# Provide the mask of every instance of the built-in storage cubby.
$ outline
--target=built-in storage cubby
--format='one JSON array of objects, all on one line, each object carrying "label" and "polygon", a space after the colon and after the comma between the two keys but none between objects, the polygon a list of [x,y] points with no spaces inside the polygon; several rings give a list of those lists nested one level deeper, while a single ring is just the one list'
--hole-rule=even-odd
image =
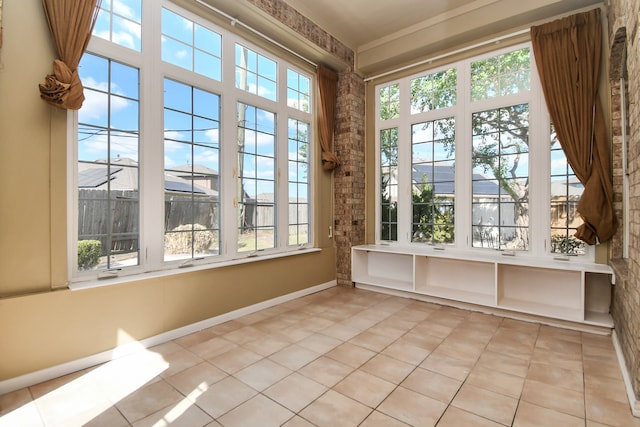
[{"label": "built-in storage cubby", "polygon": [[510,254],[489,254],[443,250],[438,248],[407,248],[399,249],[392,246],[367,245],[352,247],[352,280],[357,284],[391,289],[516,312],[597,326],[613,327],[610,313],[611,287],[614,282],[613,272],[608,265],[561,260],[541,259]]},{"label": "built-in storage cubby", "polygon": [[596,324],[611,322],[610,307],[612,294],[611,283],[611,275],[605,273],[585,272],[585,296],[584,315],[585,321]]},{"label": "built-in storage cubby", "polygon": [[415,265],[415,292],[451,299],[485,305],[495,305],[495,265],[492,263],[426,256],[416,256]]},{"label": "built-in storage cubby", "polygon": [[359,250],[352,253],[352,280],[361,283],[375,285],[408,291],[413,291],[413,255],[392,252]]},{"label": "built-in storage cubby", "polygon": [[522,312],[575,321],[583,321],[583,313],[584,301],[582,289],[582,272],[559,269],[553,269],[515,265],[501,264],[498,267],[498,306],[504,308]]}]

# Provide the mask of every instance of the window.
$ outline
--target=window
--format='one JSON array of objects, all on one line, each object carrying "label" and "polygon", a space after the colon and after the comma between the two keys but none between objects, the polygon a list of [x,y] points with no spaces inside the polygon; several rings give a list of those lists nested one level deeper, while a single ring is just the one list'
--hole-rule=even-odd
[{"label": "window", "polygon": [[[139,94],[138,90],[139,70],[123,64],[90,54],[84,54],[79,75],[84,83],[86,100],[78,115],[77,183],[78,213],[77,223],[78,241],[88,241],[78,246],[78,269],[98,268],[109,269],[127,265],[139,265],[140,220],[139,177]],[[88,245],[92,241],[100,245],[92,251]],[[103,256],[99,257],[89,255],[94,251],[101,251]]]},{"label": "window", "polygon": [[221,35],[191,21],[165,8],[162,11],[162,60],[169,63],[179,66],[211,78],[220,81],[222,61],[221,57],[222,43]]},{"label": "window", "polygon": [[289,228],[289,245],[295,245],[299,246],[309,243],[310,233],[310,214],[309,171],[310,124],[296,119],[289,119],[289,148],[288,152],[289,156],[288,161],[289,166],[288,170],[289,200],[288,220]]},{"label": "window", "polygon": [[276,146],[275,129],[276,117],[274,113],[249,105],[238,103],[238,186],[238,196],[237,200],[238,208],[238,250],[242,252],[247,251],[255,251],[275,247],[276,241]]},{"label": "window", "polygon": [[550,156],[551,166],[550,197],[551,252],[555,254],[580,255],[585,253],[586,247],[584,243],[573,236],[579,226],[584,223],[577,211],[577,207],[584,188],[573,172],[561,147],[554,130],[551,125],[551,143]]},{"label": "window", "polygon": [[454,211],[455,189],[455,138],[454,134],[455,118],[446,118],[412,125],[412,227],[411,242],[443,243],[450,244],[454,242]]},{"label": "window", "polygon": [[456,93],[457,71],[454,67],[444,71],[427,75],[412,79],[410,83],[411,87],[411,113],[415,114],[432,110],[453,106],[457,103]]},{"label": "window", "polygon": [[455,118],[443,116],[443,111],[457,104],[457,68],[451,68],[441,71],[419,76],[410,80],[410,114],[419,115],[425,118],[438,117],[437,119],[411,123],[411,181],[412,191],[411,206],[412,216],[411,241],[435,244],[453,244],[455,232],[454,219],[455,183]]},{"label": "window", "polygon": [[307,113],[311,111],[310,100],[310,79],[299,73],[292,70],[288,70],[287,75],[287,105],[291,107]]},{"label": "window", "polygon": [[381,88],[379,91],[379,120],[385,120],[393,119],[399,117],[399,84],[394,84]]},{"label": "window", "polygon": [[380,131],[380,180],[381,186],[380,209],[380,240],[397,241],[398,226],[397,222],[398,182],[398,128],[389,128]]},{"label": "window", "polygon": [[528,250],[529,246],[528,171],[529,107],[526,103],[512,106],[479,112],[472,114],[473,139],[472,156],[473,171],[472,176],[472,189],[473,247],[485,247],[499,249]]},{"label": "window", "polygon": [[118,1],[102,1],[94,29],[93,35],[111,42],[115,44],[129,48],[139,52],[141,51],[142,8],[141,0],[122,0]]},{"label": "window", "polygon": [[77,129],[71,154],[75,179],[72,191],[75,196],[73,224],[75,238],[69,252],[77,260],[73,280],[83,280],[174,268],[192,264],[235,260],[263,253],[280,253],[312,245],[312,178],[310,158],[313,150],[313,73],[265,52],[242,38],[168,2],[148,2],[143,10],[140,0],[103,3],[90,45],[79,66],[86,99],[80,111],[69,114]]},{"label": "window", "polygon": [[219,162],[220,96],[170,79],[164,80],[164,189],[165,197],[164,208],[165,216],[164,261],[175,259],[193,258],[219,254],[220,234],[219,214],[220,210]]},{"label": "window", "polygon": [[543,95],[538,83],[530,47],[524,44],[460,61],[376,86],[375,118],[379,191],[377,206],[377,240],[407,245],[445,245],[453,249],[492,250],[515,252],[538,256],[562,254],[590,255],[583,245],[570,248],[577,223],[575,209],[581,191],[558,143],[549,142],[549,120]]},{"label": "window", "polygon": [[531,65],[531,58],[530,49],[528,47],[519,50],[508,52],[472,62],[471,67],[470,75],[472,79],[471,88],[471,101],[477,101],[495,98],[529,91],[531,87],[530,71]]},{"label": "window", "polygon": [[276,62],[240,44],[236,44],[236,88],[252,93],[273,101],[277,100]]}]

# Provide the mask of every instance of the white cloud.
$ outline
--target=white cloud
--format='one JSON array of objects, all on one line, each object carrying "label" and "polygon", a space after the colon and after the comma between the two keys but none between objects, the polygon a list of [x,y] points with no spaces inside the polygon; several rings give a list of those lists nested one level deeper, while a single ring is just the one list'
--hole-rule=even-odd
[{"label": "white cloud", "polygon": [[184,136],[181,132],[177,131],[171,131],[165,130],[164,134],[165,138],[164,143],[164,148],[165,152],[173,152],[178,151],[184,148],[184,144],[176,141],[184,140]]},{"label": "white cloud", "polygon": [[141,19],[135,15],[134,9],[127,4],[121,0],[113,0],[113,12],[121,16],[131,19],[136,20]]},{"label": "white cloud", "polygon": [[[85,99],[80,112],[82,122],[88,119],[95,120],[105,116],[108,114],[108,104],[106,101],[106,94],[90,90],[84,90]],[[119,97],[112,97],[111,104],[112,114],[127,107],[129,103],[125,98]],[[90,78],[85,78],[85,87],[94,87],[105,91],[107,87],[107,82],[96,82]]]},{"label": "white cloud", "polygon": [[215,144],[219,144],[219,129],[210,129],[205,132],[205,134],[209,140],[211,142]]},{"label": "white cloud", "polygon": [[[113,22],[113,30],[111,36],[111,41],[118,44],[132,49],[136,49],[136,46],[140,46],[141,34],[141,27],[139,23],[128,20],[119,19]],[[109,39],[109,35],[100,34],[99,36],[104,38]]]},{"label": "white cloud", "polygon": [[165,156],[164,159],[164,167],[166,168],[170,168],[177,165],[175,161],[170,157],[169,156]]}]

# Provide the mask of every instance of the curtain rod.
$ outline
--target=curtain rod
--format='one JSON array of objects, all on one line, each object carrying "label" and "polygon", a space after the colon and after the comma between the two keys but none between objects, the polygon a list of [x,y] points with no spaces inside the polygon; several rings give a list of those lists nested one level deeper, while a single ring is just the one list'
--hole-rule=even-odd
[{"label": "curtain rod", "polygon": [[243,27],[256,35],[273,44],[304,61],[316,68],[318,65],[314,62],[289,48],[273,39],[265,34],[232,16],[213,6],[207,3],[202,0],[194,0],[199,4],[224,17],[230,21],[231,26],[239,25]]},{"label": "curtain rod", "polygon": [[461,53],[480,47],[499,42],[503,40],[527,33],[531,30],[529,29],[525,29],[516,32],[497,37],[462,48],[426,59],[379,74],[365,78],[363,82],[368,82],[383,77],[402,71],[421,65],[428,63],[460,53]]}]

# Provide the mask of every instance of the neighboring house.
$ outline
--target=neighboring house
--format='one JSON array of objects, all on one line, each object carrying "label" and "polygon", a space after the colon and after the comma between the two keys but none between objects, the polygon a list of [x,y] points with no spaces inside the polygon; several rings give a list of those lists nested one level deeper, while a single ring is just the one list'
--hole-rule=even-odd
[{"label": "neighboring house", "polygon": [[551,228],[557,227],[561,230],[567,224],[569,228],[576,228],[583,223],[583,222],[577,211],[577,207],[584,188],[584,186],[575,178],[568,183],[552,181],[550,189],[551,191]]},{"label": "neighboring house", "polygon": [[[138,163],[130,158],[123,157],[111,160],[111,168],[107,169],[105,160],[98,160],[93,163],[78,163],[78,188],[84,189],[105,190],[109,188],[113,191],[138,191]],[[185,169],[177,169],[165,170],[164,178],[166,194],[182,194],[189,193],[218,198],[217,184],[218,178],[217,173],[203,166],[194,166],[195,171],[192,179],[187,173]],[[201,172],[205,169],[217,174],[206,181],[202,177]],[[216,186],[210,186],[210,184],[216,183]]]},{"label": "neighboring house", "polygon": [[219,191],[219,172],[203,165],[195,164],[194,165],[186,164],[170,168],[165,172],[178,177],[190,181],[200,187]]},{"label": "neighboring house", "polygon": [[[501,226],[510,227],[516,225],[516,219],[510,201],[510,197],[503,192],[501,194],[499,185],[494,181],[479,173],[473,173],[473,223],[476,233],[493,235],[497,232],[492,227],[496,225],[499,217]],[[550,190],[551,200],[551,228],[563,229],[567,223],[570,228],[575,228],[583,223],[577,212],[577,206],[584,188],[582,184],[575,179],[567,183],[555,181],[551,182]],[[436,196],[453,200],[455,195],[455,169],[453,165],[426,165],[414,164],[412,172],[412,187],[414,192],[420,191],[419,184],[428,183]],[[392,174],[391,183],[396,185],[397,181],[396,176]],[[500,214],[498,215],[498,200],[502,202],[500,206]]]},{"label": "neighboring house", "polygon": [[[98,160],[92,163],[78,163],[78,218],[79,240],[92,239],[100,240],[105,248],[108,243],[105,237],[110,226],[113,237],[110,245],[113,251],[129,252],[137,250],[138,241],[130,238],[131,233],[135,234],[138,226],[137,210],[139,181],[138,176],[138,163],[133,159],[124,157],[112,159],[110,169],[104,160]],[[190,180],[184,171],[179,175],[172,170],[164,172],[165,204],[164,212],[165,222],[165,231],[170,231],[181,225],[188,224],[200,224],[208,228],[217,228],[218,208],[218,190],[198,184],[205,182],[201,179]],[[197,203],[192,211],[190,202],[194,196],[202,200],[202,203]],[[214,182],[213,177],[208,183]],[[106,194],[109,189],[111,194]]]},{"label": "neighboring house", "polygon": [[[449,197],[453,198],[455,194],[455,169],[454,165],[442,165],[414,164],[412,172],[413,191],[419,191],[418,184],[425,182],[424,178],[438,196],[443,197]],[[478,202],[482,199],[500,198],[500,188],[495,182],[490,180],[485,176],[478,173],[473,173],[474,191],[474,203]]]}]

